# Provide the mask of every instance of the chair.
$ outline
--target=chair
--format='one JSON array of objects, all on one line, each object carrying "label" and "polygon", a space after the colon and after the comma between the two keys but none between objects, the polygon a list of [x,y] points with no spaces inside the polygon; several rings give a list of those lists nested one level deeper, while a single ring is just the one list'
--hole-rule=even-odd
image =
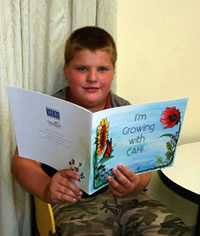
[{"label": "chair", "polygon": [[52,209],[51,204],[45,202],[34,196],[35,208],[35,218],[37,226],[40,236],[45,236],[56,235],[55,224],[55,222],[53,213]]}]

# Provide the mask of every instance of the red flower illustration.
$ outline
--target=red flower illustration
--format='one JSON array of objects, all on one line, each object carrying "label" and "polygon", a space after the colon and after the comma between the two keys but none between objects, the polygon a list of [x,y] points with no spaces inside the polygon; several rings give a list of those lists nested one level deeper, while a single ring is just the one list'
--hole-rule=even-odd
[{"label": "red flower illustration", "polygon": [[174,107],[168,107],[165,109],[166,110],[162,112],[161,118],[160,122],[161,120],[162,125],[167,125],[163,128],[165,129],[169,128],[173,128],[175,125],[179,123],[180,119],[180,113],[179,109],[177,109]]}]

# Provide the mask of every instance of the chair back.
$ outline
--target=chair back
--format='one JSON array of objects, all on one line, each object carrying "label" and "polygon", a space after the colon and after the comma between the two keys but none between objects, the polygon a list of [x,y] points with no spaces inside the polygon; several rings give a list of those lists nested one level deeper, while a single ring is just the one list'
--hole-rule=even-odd
[{"label": "chair back", "polygon": [[51,204],[45,202],[34,196],[35,208],[35,215],[37,227],[39,232],[40,236],[47,236],[52,235],[56,232],[55,227],[55,222],[53,213],[52,209]]}]

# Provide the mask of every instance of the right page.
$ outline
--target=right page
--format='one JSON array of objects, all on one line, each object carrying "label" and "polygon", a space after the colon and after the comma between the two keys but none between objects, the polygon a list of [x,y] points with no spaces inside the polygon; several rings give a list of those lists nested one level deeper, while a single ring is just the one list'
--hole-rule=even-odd
[{"label": "right page", "polygon": [[185,113],[188,98],[174,100],[141,104],[132,105],[121,107],[113,108],[95,113],[93,115],[93,131],[92,129],[93,150],[91,162],[92,169],[91,176],[91,192],[94,192],[107,184],[106,177],[111,174],[111,170],[119,164],[123,164],[138,174],[148,172],[155,171],[161,168],[172,166],[174,159],[177,145]]}]

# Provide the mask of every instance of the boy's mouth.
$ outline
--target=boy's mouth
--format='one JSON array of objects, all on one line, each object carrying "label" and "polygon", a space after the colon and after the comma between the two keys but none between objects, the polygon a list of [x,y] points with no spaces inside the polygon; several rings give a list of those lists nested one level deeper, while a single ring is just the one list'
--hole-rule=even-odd
[{"label": "boy's mouth", "polygon": [[88,92],[95,92],[100,88],[96,87],[85,87],[84,89]]}]

